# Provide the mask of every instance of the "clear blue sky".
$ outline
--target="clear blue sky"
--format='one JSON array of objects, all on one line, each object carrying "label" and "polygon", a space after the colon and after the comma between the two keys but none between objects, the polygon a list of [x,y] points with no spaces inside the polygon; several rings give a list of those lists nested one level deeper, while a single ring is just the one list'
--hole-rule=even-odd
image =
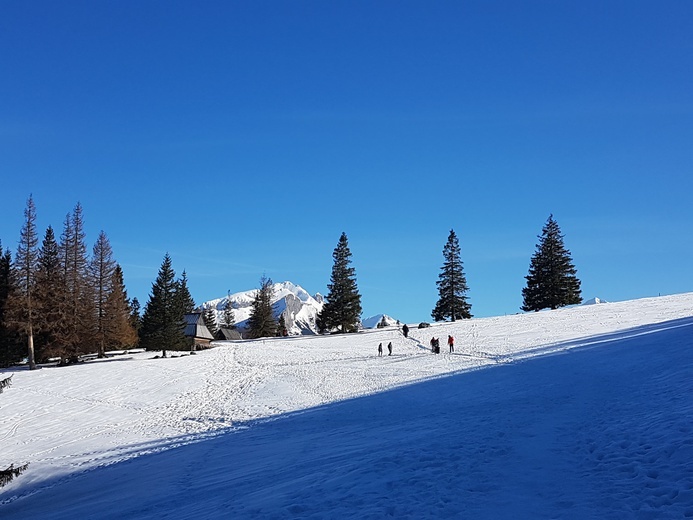
[{"label": "clear blue sky", "polygon": [[89,1],[3,1],[0,5],[0,241],[15,251],[27,198],[34,194],[40,237],[50,223],[60,235],[65,216],[79,201],[83,207],[89,248],[104,229],[124,270],[127,292],[145,304],[165,252],[170,252],[176,273],[186,270],[196,303],[257,287],[263,272],[276,281],[291,280],[312,293],[325,293],[332,266],[332,252],[343,230],[348,235],[365,317],[382,312],[407,322],[430,321],[445,241],[452,227],[459,237],[475,317],[519,312],[525,275],[541,229],[551,212],[559,223],[583,284],[583,297],[616,300],[693,291],[693,2],[685,1],[272,1],[249,2]]}]

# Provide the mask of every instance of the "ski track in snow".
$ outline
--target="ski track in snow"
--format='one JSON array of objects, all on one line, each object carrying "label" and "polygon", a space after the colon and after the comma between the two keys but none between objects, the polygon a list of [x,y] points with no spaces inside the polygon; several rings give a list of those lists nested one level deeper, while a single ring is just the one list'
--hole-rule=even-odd
[{"label": "ski track in snow", "polygon": [[[135,353],[73,367],[43,369],[35,372],[16,371],[12,390],[0,396],[2,454],[0,465],[30,463],[30,470],[0,492],[0,504],[6,504],[78,476],[85,471],[194,442],[282,415],[462,372],[521,361],[532,357],[564,353],[574,348],[609,347],[608,343],[693,325],[693,294],[638,300],[636,312],[628,311],[634,302],[609,303],[547,312],[437,324],[425,329],[411,329],[408,340],[395,328],[370,330],[354,335],[257,340],[241,342],[219,342],[217,347],[191,356],[152,360],[153,353]],[[596,474],[624,473],[641,490],[632,497],[632,486],[614,490],[605,482],[604,499],[620,494],[628,504],[648,504],[655,511],[685,497],[693,503],[693,478],[672,489],[677,466],[693,459],[691,417],[661,417],[667,424],[656,424],[657,417],[639,418],[636,410],[628,410],[629,436],[603,418],[624,416],[624,410],[601,409],[598,423],[579,421],[561,434],[581,459],[582,471]],[[502,458],[511,447],[503,437],[495,437],[474,447],[479,457]],[[423,448],[412,454],[411,465],[459,464],[459,459],[441,462],[434,449]],[[647,432],[674,431],[681,437],[680,445],[660,447]],[[496,485],[480,474],[470,493],[482,493]],[[432,335],[441,339],[441,355],[432,354],[428,347]],[[446,334],[455,336],[455,353],[447,354]],[[585,412],[602,406],[596,394]],[[678,396],[656,395],[664,403]],[[383,358],[377,356],[377,344],[383,343]],[[386,345],[393,342],[393,356],[388,356]],[[383,469],[394,461],[380,460]],[[693,504],[685,513],[693,518]]]}]

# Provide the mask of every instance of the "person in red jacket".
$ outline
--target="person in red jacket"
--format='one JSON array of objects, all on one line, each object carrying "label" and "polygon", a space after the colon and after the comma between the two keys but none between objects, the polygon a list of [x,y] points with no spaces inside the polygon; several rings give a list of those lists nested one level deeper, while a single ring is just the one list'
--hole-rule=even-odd
[{"label": "person in red jacket", "polygon": [[450,353],[454,352],[454,339],[450,334],[448,337],[448,341],[449,349]]}]

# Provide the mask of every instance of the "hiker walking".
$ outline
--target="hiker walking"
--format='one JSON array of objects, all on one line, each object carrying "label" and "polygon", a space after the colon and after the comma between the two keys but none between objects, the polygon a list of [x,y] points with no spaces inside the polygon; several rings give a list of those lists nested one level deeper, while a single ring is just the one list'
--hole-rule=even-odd
[{"label": "hiker walking", "polygon": [[389,342],[387,347],[388,349],[388,356],[391,356],[392,354],[392,344],[393,343]]},{"label": "hiker walking", "polygon": [[432,337],[430,341],[431,351],[433,353],[435,353],[435,345],[436,341],[435,337]]},{"label": "hiker walking", "polygon": [[407,338],[408,336],[409,329],[407,325],[405,324],[404,323],[402,330],[404,337]]},{"label": "hiker walking", "polygon": [[378,356],[381,357],[382,357],[382,351],[383,353],[382,344],[381,342],[378,346]]},{"label": "hiker walking", "polygon": [[452,353],[454,352],[454,339],[450,334],[448,337],[449,352]]}]

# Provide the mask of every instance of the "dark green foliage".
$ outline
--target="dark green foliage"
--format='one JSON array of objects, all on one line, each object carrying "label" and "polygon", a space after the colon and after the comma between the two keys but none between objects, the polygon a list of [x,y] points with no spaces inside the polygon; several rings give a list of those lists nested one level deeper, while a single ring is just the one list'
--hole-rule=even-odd
[{"label": "dark green foliage", "polygon": [[139,301],[135,296],[129,304],[130,323],[138,335],[138,337],[141,327],[141,319],[140,312],[141,306]]},{"label": "dark green foliage", "polygon": [[25,350],[20,338],[17,332],[9,326],[8,303],[8,299],[12,289],[11,269],[12,265],[11,254],[9,250],[3,252],[2,244],[0,242],[0,367],[7,367],[21,360]]},{"label": "dark green foliage", "polygon": [[187,344],[184,332],[183,307],[181,303],[181,296],[178,292],[181,284],[175,280],[175,275],[170,257],[167,252],[164,258],[142,317],[142,325],[140,333],[140,345],[147,350],[163,350],[162,356],[166,357],[166,350],[186,350]]},{"label": "dark green foliage", "polygon": [[275,319],[272,306],[273,295],[273,284],[271,279],[263,275],[260,280],[260,287],[256,293],[255,297],[252,304],[251,314],[248,320],[248,333],[251,338],[271,337],[276,335],[277,327],[277,323]]},{"label": "dark green foliage", "polygon": [[216,320],[216,315],[215,310],[211,307],[207,307],[209,308],[204,309],[203,315],[203,319],[205,324],[207,328],[214,337],[217,337],[218,327]]},{"label": "dark green foliage", "polygon": [[195,309],[195,303],[190,292],[188,287],[186,270],[182,272],[181,278],[177,282],[176,293],[180,308],[181,315],[192,313]]},{"label": "dark green foliage", "polygon": [[35,337],[36,358],[42,363],[53,357],[65,358],[64,348],[66,333],[66,289],[63,269],[60,261],[59,248],[52,227],[48,226],[39,254],[39,265],[36,279],[35,302],[38,315],[40,319]]},{"label": "dark green foliage", "polygon": [[286,321],[283,312],[281,315],[280,313],[277,331],[277,336],[288,336],[288,330],[286,325]]},{"label": "dark green foliage", "polygon": [[235,315],[230,297],[228,297],[227,300],[226,305],[224,309],[224,323],[226,328],[231,328],[231,329],[235,328]]},{"label": "dark green foliage", "polygon": [[0,487],[4,486],[13,480],[13,479],[21,474],[28,468],[29,464],[28,463],[14,468],[14,465],[10,465],[10,467],[4,470],[0,470]]},{"label": "dark green foliage", "polygon": [[342,233],[337,246],[332,253],[334,262],[328,291],[322,311],[318,314],[316,322],[320,332],[356,332],[359,328],[362,309],[361,304],[361,297],[358,291],[354,268],[350,267],[351,259],[351,254],[346,233]]},{"label": "dark green foliage", "polygon": [[443,251],[444,262],[439,275],[439,279],[436,283],[438,288],[439,298],[432,312],[432,317],[434,321],[465,319],[471,318],[471,306],[467,301],[466,294],[469,290],[463,268],[463,264],[460,257],[460,249],[459,242],[454,230],[451,230]]},{"label": "dark green foliage", "polygon": [[582,302],[580,281],[576,276],[576,270],[572,262],[571,255],[564,245],[563,236],[557,223],[551,214],[542,230],[534,255],[531,259],[526,287],[522,289],[523,300],[522,311],[536,311],[547,308],[553,309]]}]

